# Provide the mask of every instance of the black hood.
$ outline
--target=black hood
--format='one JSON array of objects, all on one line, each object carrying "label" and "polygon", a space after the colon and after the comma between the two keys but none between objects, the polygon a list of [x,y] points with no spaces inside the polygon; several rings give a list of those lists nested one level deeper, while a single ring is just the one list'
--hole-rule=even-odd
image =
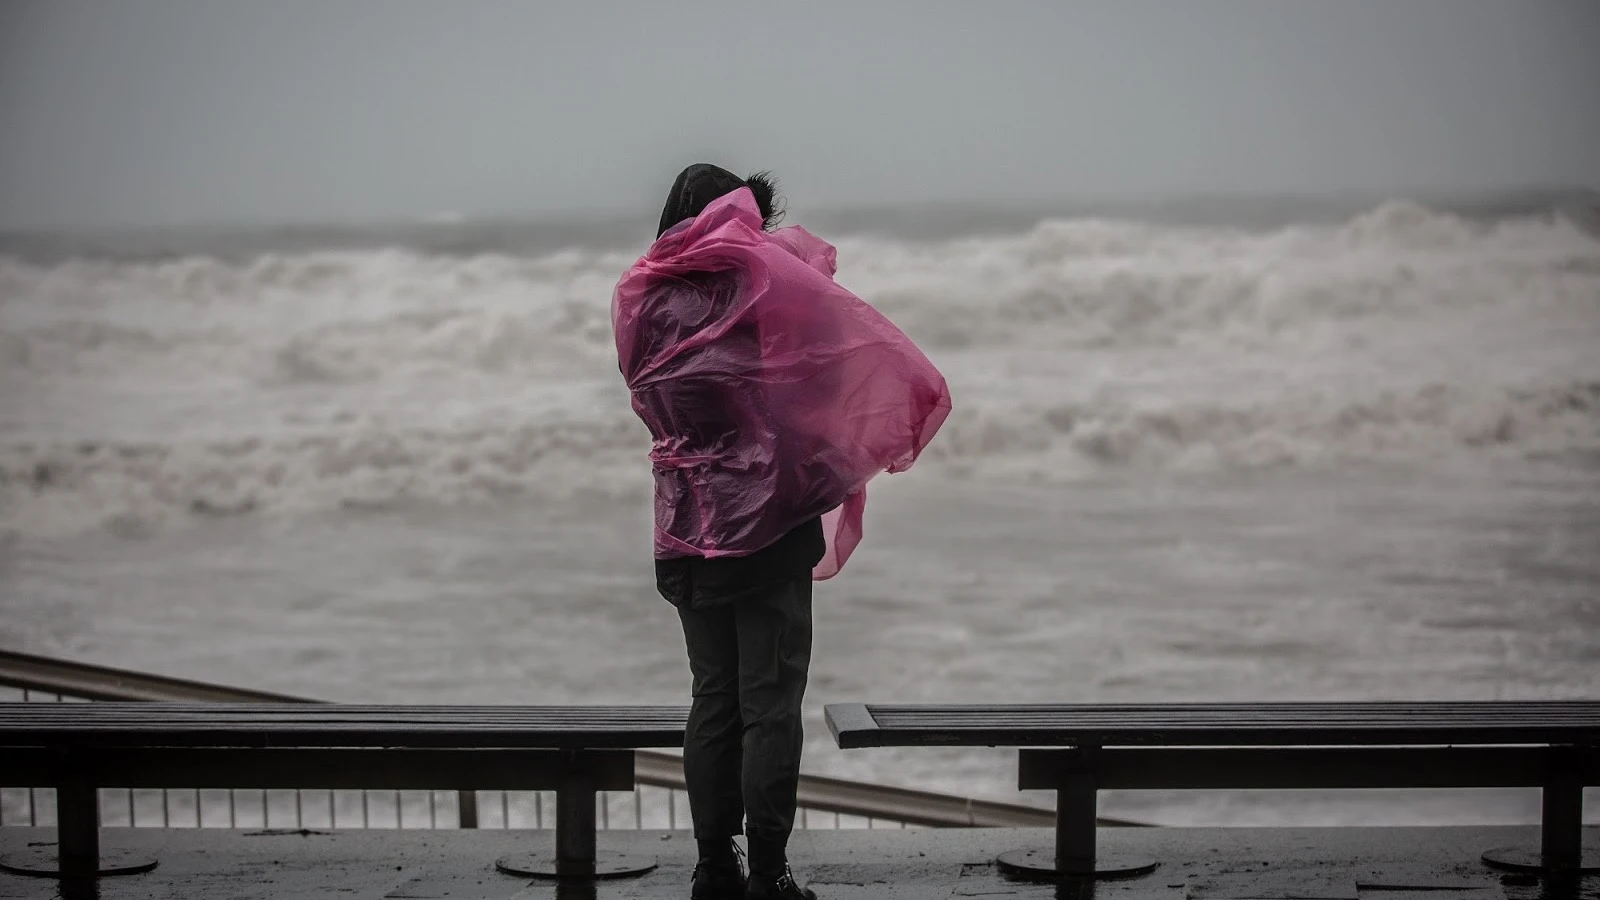
[{"label": "black hood", "polygon": [[701,163],[689,166],[678,175],[670,191],[662,213],[658,229],[658,238],[676,224],[696,217],[711,203],[718,198],[746,186],[745,180],[725,169],[714,165]]}]

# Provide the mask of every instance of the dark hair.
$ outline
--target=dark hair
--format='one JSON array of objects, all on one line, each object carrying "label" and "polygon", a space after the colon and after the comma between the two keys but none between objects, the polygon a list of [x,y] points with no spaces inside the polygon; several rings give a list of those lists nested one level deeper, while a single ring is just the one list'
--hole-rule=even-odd
[{"label": "dark hair", "polygon": [[771,230],[782,220],[786,211],[778,194],[778,185],[775,176],[769,171],[759,171],[747,177],[744,181],[753,194],[763,219],[764,229]]},{"label": "dark hair", "polygon": [[717,198],[747,186],[751,190],[763,220],[763,227],[770,230],[782,218],[784,211],[778,204],[776,179],[768,172],[758,172],[744,179],[718,166],[702,163],[688,166],[678,176],[669,192],[658,227],[657,237],[679,222],[696,217]]}]

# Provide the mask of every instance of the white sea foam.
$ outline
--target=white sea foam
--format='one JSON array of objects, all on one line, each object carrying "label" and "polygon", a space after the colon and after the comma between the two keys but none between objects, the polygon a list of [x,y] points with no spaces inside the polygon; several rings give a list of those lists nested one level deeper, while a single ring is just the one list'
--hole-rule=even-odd
[{"label": "white sea foam", "polygon": [[[1015,801],[1014,761],[998,750],[839,753],[820,720],[825,702],[968,702],[1573,698],[1600,692],[1593,639],[1600,568],[1600,242],[1564,218],[1521,210],[1465,218],[1398,201],[1346,218],[1246,230],[1077,217],[987,236],[949,226],[923,240],[841,237],[842,280],[907,328],[952,380],[957,410],[916,470],[876,486],[865,540],[844,576],[819,587],[816,646],[806,711],[808,771]],[[355,703],[681,702],[688,683],[675,612],[653,595],[645,431],[631,414],[610,345],[607,298],[629,256],[578,249],[550,254],[576,233],[467,223],[405,241],[366,232],[167,241],[146,235],[137,253],[26,246],[0,265],[0,641],[17,649]],[[1106,794],[1107,814],[1170,824],[1536,823],[1538,792],[1485,793]]]},{"label": "white sea foam", "polygon": [[[1026,233],[930,243],[859,237],[841,240],[841,280],[904,327],[950,376],[957,409],[927,459],[953,476],[1068,479],[1102,466],[1211,467],[1307,465],[1480,452],[1521,454],[1590,450],[1600,445],[1600,240],[1558,215],[1472,220],[1394,201],[1341,224],[1248,231],[1103,220],[1046,221]],[[628,255],[572,250],[538,257],[437,255],[394,249],[128,261],[82,258],[43,263],[0,257],[0,526],[29,532],[158,527],[198,515],[275,513],[414,500],[463,504],[548,491],[643,496],[645,434],[629,412],[610,344],[608,293]]]}]

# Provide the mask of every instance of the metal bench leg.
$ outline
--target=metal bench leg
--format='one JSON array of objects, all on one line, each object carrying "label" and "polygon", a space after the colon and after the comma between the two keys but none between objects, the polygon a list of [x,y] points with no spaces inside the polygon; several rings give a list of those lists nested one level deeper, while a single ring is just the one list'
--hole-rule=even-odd
[{"label": "metal bench leg", "polygon": [[557,875],[594,875],[596,860],[596,794],[591,778],[569,777],[568,782],[557,791],[556,826],[555,830]]},{"label": "metal bench leg", "polygon": [[1580,868],[1582,860],[1582,822],[1583,786],[1573,772],[1571,778],[1561,779],[1560,783],[1547,784],[1543,789],[1541,832],[1541,857],[1545,867],[1554,870]]},{"label": "metal bench leg", "polygon": [[1578,747],[1553,747],[1550,751],[1549,775],[1542,789],[1541,841],[1538,850],[1520,847],[1496,848],[1483,854],[1483,860],[1490,865],[1511,870],[1569,874],[1600,872],[1600,847],[1585,853],[1582,838],[1583,781],[1581,773],[1582,757]]},{"label": "metal bench leg", "polygon": [[1066,774],[1058,791],[1055,854],[1056,869],[1063,872],[1078,875],[1093,875],[1095,871],[1097,826],[1097,788],[1093,774],[1085,771]]},{"label": "metal bench leg", "polygon": [[99,833],[98,794],[94,785],[82,780],[73,780],[57,787],[58,848],[61,877],[92,877],[98,874],[99,858]]},{"label": "metal bench leg", "polygon": [[596,802],[598,791],[604,789],[633,789],[633,751],[572,751],[561,753],[556,794],[555,852],[552,857],[539,854],[510,856],[497,861],[496,868],[508,874],[549,878],[582,880],[624,877],[642,874],[655,868],[658,862],[654,857],[597,851]]},{"label": "metal bench leg", "polygon": [[56,787],[57,825],[56,847],[39,847],[6,857],[0,864],[0,869],[17,874],[80,881],[105,876],[136,874],[155,869],[157,861],[149,855],[115,851],[102,855],[99,840],[99,815],[98,790],[91,778],[81,775],[63,779]]},{"label": "metal bench leg", "polygon": [[1132,877],[1146,874],[1156,868],[1156,863],[1148,858],[1119,853],[1101,854],[1097,853],[1097,798],[1100,749],[1094,746],[1068,750],[1021,750],[1019,786],[1023,789],[1053,788],[1058,792],[1054,850],[1035,849],[1011,851],[1000,855],[997,862],[1002,871],[1014,877],[1037,880]]}]

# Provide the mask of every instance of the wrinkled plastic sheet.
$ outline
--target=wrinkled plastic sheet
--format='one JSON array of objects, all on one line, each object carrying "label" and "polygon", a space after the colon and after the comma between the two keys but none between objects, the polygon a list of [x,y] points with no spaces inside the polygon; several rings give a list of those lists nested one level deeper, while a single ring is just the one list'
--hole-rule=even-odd
[{"label": "wrinkled plastic sheet", "polygon": [[613,323],[620,368],[631,392],[633,408],[651,431],[655,497],[655,550],[657,558],[741,556],[756,552],[811,518],[823,516],[828,552],[812,575],[820,581],[839,572],[861,539],[866,485],[877,474],[910,469],[951,411],[945,379],[908,337],[869,305],[834,282],[836,249],[799,227],[765,233],[751,193],[744,188],[716,200],[695,219],[670,229],[623,275],[613,296]]}]

